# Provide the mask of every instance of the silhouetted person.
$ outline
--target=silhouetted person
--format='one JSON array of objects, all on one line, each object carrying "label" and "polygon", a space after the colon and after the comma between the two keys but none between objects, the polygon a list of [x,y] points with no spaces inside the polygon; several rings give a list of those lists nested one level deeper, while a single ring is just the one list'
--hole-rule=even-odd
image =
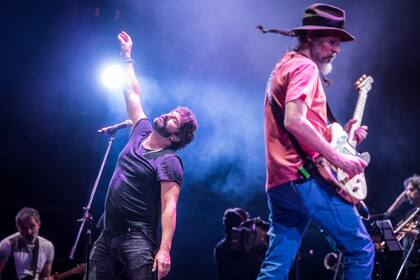
[{"label": "silhouetted person", "polygon": [[[228,208],[225,212],[223,218],[223,223],[225,231],[225,238],[220,241],[216,246],[214,250],[214,256],[217,268],[218,278],[220,280],[255,280],[258,275],[266,246],[255,246],[255,244],[244,244],[245,240],[241,240],[244,236],[245,232],[251,231],[255,222],[250,217],[248,212],[240,208]],[[236,228],[236,236],[233,236],[233,228]]]},{"label": "silhouetted person", "polygon": [[27,280],[31,279],[35,280],[47,279],[51,274],[52,264],[54,256],[54,247],[52,243],[46,239],[38,235],[41,224],[40,216],[37,210],[25,207],[18,212],[15,219],[18,231],[12,235],[7,237],[0,242],[0,272],[2,280],[12,280],[23,279]]}]

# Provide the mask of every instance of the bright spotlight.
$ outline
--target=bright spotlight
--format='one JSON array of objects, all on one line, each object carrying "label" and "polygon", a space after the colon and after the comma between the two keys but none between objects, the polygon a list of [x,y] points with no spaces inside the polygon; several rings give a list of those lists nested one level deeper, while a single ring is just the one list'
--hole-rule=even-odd
[{"label": "bright spotlight", "polygon": [[111,89],[119,89],[123,87],[123,72],[121,66],[117,65],[111,65],[107,67],[106,67],[102,73],[101,78],[102,82],[106,88]]}]

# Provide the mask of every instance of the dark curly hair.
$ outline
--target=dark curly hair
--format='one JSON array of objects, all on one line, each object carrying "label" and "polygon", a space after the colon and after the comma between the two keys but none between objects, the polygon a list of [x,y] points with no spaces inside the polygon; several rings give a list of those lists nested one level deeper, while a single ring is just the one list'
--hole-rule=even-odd
[{"label": "dark curly hair", "polygon": [[404,188],[406,189],[410,183],[411,183],[413,187],[414,187],[418,190],[420,190],[420,176],[416,174],[412,174],[414,175],[408,178],[404,181]]},{"label": "dark curly hair", "polygon": [[193,113],[189,108],[185,107],[178,107],[173,110],[173,111],[178,112],[181,116],[181,123],[182,123],[179,129],[176,133],[180,136],[180,140],[172,143],[170,147],[171,149],[176,150],[183,148],[193,141],[195,135],[195,131],[196,131],[198,127],[198,123]]}]

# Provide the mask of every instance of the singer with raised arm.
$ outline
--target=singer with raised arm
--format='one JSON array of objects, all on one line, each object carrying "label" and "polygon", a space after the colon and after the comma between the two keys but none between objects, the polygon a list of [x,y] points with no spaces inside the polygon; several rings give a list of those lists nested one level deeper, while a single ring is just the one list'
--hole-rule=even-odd
[{"label": "singer with raised arm", "polygon": [[[89,280],[94,279],[113,279],[123,271],[130,279],[137,280],[161,279],[167,276],[171,268],[171,247],[176,225],[176,207],[183,179],[183,167],[180,159],[175,152],[191,143],[198,125],[194,115],[188,108],[178,107],[168,113],[157,117],[151,122],[146,115],[142,107],[140,85],[135,74],[131,53],[133,44],[129,35],[125,32],[121,32],[117,35],[121,46],[121,54],[126,66],[127,82],[124,92],[128,117],[133,123],[133,128],[127,144],[119,155],[117,164],[110,182],[106,198],[102,233],[94,244],[90,258]],[[158,240],[158,226],[161,222],[161,233],[160,244]]]}]

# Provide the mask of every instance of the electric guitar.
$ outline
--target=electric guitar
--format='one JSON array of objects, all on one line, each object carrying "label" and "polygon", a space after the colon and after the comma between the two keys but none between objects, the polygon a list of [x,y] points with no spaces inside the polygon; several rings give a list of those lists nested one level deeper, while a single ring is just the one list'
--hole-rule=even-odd
[{"label": "electric guitar", "polygon": [[[348,154],[360,157],[369,164],[370,156],[367,152],[360,154],[356,149],[357,142],[353,140],[356,129],[360,127],[365,107],[368,92],[372,89],[373,78],[370,76],[364,75],[356,81],[355,86],[359,94],[359,95],[353,117],[356,121],[351,128],[348,135],[338,123],[332,123],[329,127],[329,133],[330,137],[329,141],[336,151],[344,154]],[[338,187],[337,191],[345,200],[355,204],[365,199],[367,195],[367,187],[364,173],[359,174],[349,179],[349,177],[345,172],[331,164],[329,161],[320,155],[315,162],[320,175],[327,181],[337,186]]]},{"label": "electric guitar", "polygon": [[75,267],[65,272],[58,274],[56,274],[52,276],[54,280],[61,280],[74,275],[82,275],[84,274],[86,269],[85,264],[80,264]]}]

